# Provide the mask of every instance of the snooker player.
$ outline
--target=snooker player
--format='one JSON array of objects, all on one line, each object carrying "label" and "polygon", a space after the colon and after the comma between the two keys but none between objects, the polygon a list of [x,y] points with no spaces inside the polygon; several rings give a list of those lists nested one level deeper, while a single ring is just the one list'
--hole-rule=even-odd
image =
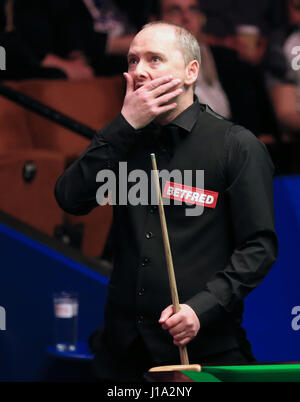
[{"label": "snooker player", "polygon": [[158,211],[156,205],[114,205],[113,233],[114,251],[114,267],[109,285],[103,330],[96,332],[90,339],[97,375],[100,379],[118,381],[141,381],[145,371],[154,366],[179,363],[178,346],[187,345],[190,363],[209,364],[244,363],[254,361],[249,342],[242,327],[243,301],[246,295],[258,285],[269,271],[277,256],[277,240],[274,228],[272,178],[274,168],[264,145],[249,131],[226,120],[212,111],[207,105],[200,104],[193,94],[200,66],[200,50],[197,40],[189,31],[174,24],[156,21],[145,26],[133,39],[128,54],[128,73],[124,73],[128,85],[121,113],[95,135],[89,147],[58,179],[55,190],[57,203],[70,214],[86,214],[98,205],[95,195],[100,184],[96,182],[97,172],[109,169],[117,173],[120,162],[127,162],[128,173],[138,168],[151,175],[150,152],[157,154],[158,170],[204,171],[204,191],[218,195],[213,207],[204,204],[203,213],[194,216],[186,214],[186,204],[168,203],[165,210],[180,302],[180,312],[174,313],[172,307]]}]

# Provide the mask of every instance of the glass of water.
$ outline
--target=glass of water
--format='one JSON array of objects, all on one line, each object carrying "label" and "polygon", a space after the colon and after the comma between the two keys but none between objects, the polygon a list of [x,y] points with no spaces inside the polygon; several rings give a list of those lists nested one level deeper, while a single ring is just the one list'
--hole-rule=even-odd
[{"label": "glass of water", "polygon": [[53,297],[54,307],[54,317],[55,323],[54,327],[55,331],[55,341],[56,349],[60,351],[75,351],[77,342],[78,322],[78,307],[79,303],[78,294],[75,292],[66,292],[62,292],[54,293]]}]

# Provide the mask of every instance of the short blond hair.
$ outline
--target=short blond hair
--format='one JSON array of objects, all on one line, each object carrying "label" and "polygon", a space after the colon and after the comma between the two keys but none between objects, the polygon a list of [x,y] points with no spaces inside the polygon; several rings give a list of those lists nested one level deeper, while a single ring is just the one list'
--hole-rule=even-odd
[{"label": "short blond hair", "polygon": [[142,30],[152,26],[161,25],[171,26],[171,27],[175,28],[175,33],[179,50],[182,52],[186,66],[190,61],[196,60],[201,66],[201,54],[199,45],[197,40],[191,32],[185,28],[177,24],[169,22],[161,21],[154,21],[148,23],[142,27]]}]

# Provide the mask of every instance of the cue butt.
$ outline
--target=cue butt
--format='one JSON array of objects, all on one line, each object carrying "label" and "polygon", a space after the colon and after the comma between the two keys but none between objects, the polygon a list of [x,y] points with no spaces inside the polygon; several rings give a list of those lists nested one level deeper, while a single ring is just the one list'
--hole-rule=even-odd
[{"label": "cue butt", "polygon": [[164,366],[160,366],[154,367],[148,370],[150,372],[155,372],[174,371],[195,371],[200,372],[201,370],[201,365],[197,364],[193,364],[189,365],[176,365]]}]

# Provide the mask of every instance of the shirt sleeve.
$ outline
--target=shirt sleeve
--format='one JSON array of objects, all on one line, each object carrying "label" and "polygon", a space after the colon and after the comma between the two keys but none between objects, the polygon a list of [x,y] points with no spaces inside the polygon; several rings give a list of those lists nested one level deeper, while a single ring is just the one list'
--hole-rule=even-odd
[{"label": "shirt sleeve", "polygon": [[90,145],[83,153],[58,179],[55,186],[55,197],[60,207],[68,213],[76,215],[85,215],[98,205],[96,198],[97,187],[99,186],[96,181],[96,177],[99,171],[103,169],[110,169],[115,171],[119,161],[126,158],[126,154],[134,143],[138,135],[139,131],[134,129],[121,114],[95,135]]},{"label": "shirt sleeve", "polygon": [[232,313],[241,302],[263,279],[269,271],[277,256],[277,239],[274,224],[273,197],[273,184],[272,179],[274,168],[265,145],[261,142],[250,132],[239,126],[233,126],[227,137],[226,154],[225,162],[228,186],[224,194],[228,199],[234,238],[235,247],[230,259],[224,270],[218,272],[212,276],[208,282],[205,290],[197,294],[187,302],[195,311],[202,327],[218,320],[224,312]]}]

